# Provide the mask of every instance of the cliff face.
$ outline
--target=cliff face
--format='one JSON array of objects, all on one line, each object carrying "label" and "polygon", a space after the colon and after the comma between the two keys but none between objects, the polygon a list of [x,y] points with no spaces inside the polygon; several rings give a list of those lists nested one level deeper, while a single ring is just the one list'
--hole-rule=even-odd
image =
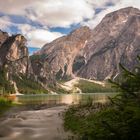
[{"label": "cliff face", "polygon": [[121,9],[105,16],[99,25],[95,29],[91,30],[87,27],[82,27],[74,31],[67,36],[62,37],[50,43],[45,45],[38,53],[38,55],[45,55],[45,61],[49,63],[53,72],[56,76],[56,78],[62,78],[66,76],[77,76],[87,78],[87,79],[104,80],[111,77],[116,77],[119,72],[119,62],[128,68],[133,69],[137,62],[136,56],[140,53],[140,10],[130,7],[127,8]]},{"label": "cliff face", "polygon": [[114,12],[109,14],[105,16],[101,22],[96,28],[92,30],[87,27],[81,27],[72,32],[68,35],[57,39],[50,43],[45,45],[42,49],[35,54],[29,58],[28,50],[26,46],[26,40],[21,34],[10,36],[4,32],[0,31],[0,70],[5,69],[7,73],[7,79],[12,80],[12,75],[18,75],[20,79],[20,74],[32,79],[40,83],[43,87],[48,88],[48,86],[56,86],[55,80],[66,79],[71,78],[75,76],[83,77],[88,79],[103,80],[116,77],[120,71],[119,67],[119,63],[132,70],[137,64],[137,55],[140,54],[140,10],[133,8],[129,7]]},{"label": "cliff face", "polygon": [[32,69],[31,63],[29,58],[28,49],[26,46],[26,43],[27,41],[24,36],[20,35],[21,34],[16,35],[8,36],[8,34],[1,32],[0,37],[1,43],[2,41],[0,48],[0,87],[4,88],[7,93],[11,93],[18,92],[26,94],[31,94],[40,92],[47,93],[47,90],[43,87],[45,83],[39,79],[36,79],[34,72]]},{"label": "cliff face", "polygon": [[87,43],[84,52],[85,58],[87,63],[78,71],[78,75],[85,78],[92,79],[103,80],[111,77],[115,77],[119,72],[119,63],[123,64],[126,67],[132,70],[137,63],[137,59],[136,58],[139,53],[140,55],[140,10],[133,8],[129,7],[129,8],[122,9],[118,11],[116,11],[105,16],[105,17],[101,22],[92,32],[92,34]]},{"label": "cliff face", "polygon": [[35,80],[42,84],[46,89],[49,87],[51,88],[55,86],[56,86],[56,82],[53,71],[52,70],[50,66],[47,61],[46,61],[42,55],[34,55],[36,56],[31,56],[30,58],[31,62],[31,66],[32,66],[33,73]]},{"label": "cliff face", "polygon": [[24,75],[29,74],[31,71],[30,67],[30,63],[29,59],[28,50],[26,46],[26,39],[21,35],[13,35],[15,36],[11,36],[6,39],[3,43],[0,49],[0,67],[2,68],[6,68],[9,75],[9,76],[11,75],[20,73]]},{"label": "cliff face", "polygon": [[82,52],[83,48],[84,48],[91,33],[91,30],[87,27],[82,27],[72,32],[67,36],[65,36],[55,40],[51,43],[45,45],[37,54],[38,55],[42,55],[45,57],[45,61],[48,62],[51,67],[51,68],[53,72],[55,76],[56,74],[56,79],[66,78],[70,76],[73,76],[73,71],[72,67],[74,62],[75,57],[79,54],[79,56]]}]

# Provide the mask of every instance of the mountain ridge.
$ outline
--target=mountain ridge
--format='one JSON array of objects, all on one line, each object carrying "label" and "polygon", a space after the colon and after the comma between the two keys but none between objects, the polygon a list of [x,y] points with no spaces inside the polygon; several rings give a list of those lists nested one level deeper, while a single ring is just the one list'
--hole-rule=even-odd
[{"label": "mountain ridge", "polygon": [[[43,49],[39,50],[40,55],[43,54],[47,54],[46,59],[53,68],[55,76],[57,76],[62,79],[68,76],[72,77],[77,76],[84,78],[96,80],[100,80],[101,81],[110,78],[116,77],[120,70],[119,67],[119,63],[121,63],[128,68],[133,69],[136,64],[136,57],[139,53],[139,48],[140,44],[139,39],[140,30],[139,29],[140,23],[139,19],[140,15],[140,10],[136,8],[131,7],[127,7],[113,12],[106,15],[102,20],[93,30],[89,29],[88,27],[82,27],[74,31],[68,35],[60,38],[48,44],[44,45]],[[74,48],[77,48],[77,51],[73,52],[76,55],[72,55],[72,51],[71,53],[70,60],[68,60],[72,63],[67,63],[66,59],[68,55],[65,55],[69,48],[73,47],[73,43],[76,44]],[[79,45],[81,41],[82,48],[75,43],[80,35],[76,33],[78,30],[80,34],[81,40],[78,40]],[[69,37],[73,38],[68,46],[64,45],[70,40],[68,40]],[[88,28],[86,32],[86,34],[84,28]],[[59,53],[63,51],[63,56]],[[83,36],[86,38],[82,41]],[[53,51],[51,49],[53,45]],[[67,65],[67,69],[65,69]]]},{"label": "mountain ridge", "polygon": [[13,76],[13,75],[18,77],[18,81],[23,82],[19,79],[23,79],[26,81],[30,80],[36,85],[34,82],[36,82],[40,85],[36,87],[47,89],[59,86],[58,85],[57,82],[62,80],[67,81],[77,77],[99,81],[103,81],[111,78],[115,80],[121,71],[119,67],[119,63],[131,70],[137,65],[137,57],[140,53],[140,10],[132,7],[128,7],[113,12],[106,15],[98,25],[94,29],[84,26],[77,29],[73,31],[69,34],[44,45],[40,50],[33,54],[34,55],[29,56],[27,45],[27,41],[25,37],[20,34],[9,36],[7,32],[0,31],[0,70],[6,70],[6,79],[10,81],[12,86],[15,82]]}]

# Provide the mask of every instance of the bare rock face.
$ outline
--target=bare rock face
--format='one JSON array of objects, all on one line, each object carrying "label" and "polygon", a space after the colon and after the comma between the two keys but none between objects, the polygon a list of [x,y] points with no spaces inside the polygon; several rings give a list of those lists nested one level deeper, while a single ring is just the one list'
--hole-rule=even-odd
[{"label": "bare rock face", "polygon": [[7,38],[4,42],[0,48],[0,68],[5,68],[7,70],[9,77],[9,79],[11,75],[18,74],[20,73],[24,75],[29,75],[27,74],[31,73],[31,68],[29,57],[28,50],[26,46],[26,40],[23,35],[17,34],[19,35],[14,35],[10,37]]},{"label": "bare rock face", "polygon": [[123,64],[123,65],[132,70],[137,63],[137,59],[136,58],[139,53],[140,55],[140,10],[135,8],[129,7],[111,13],[106,15],[98,26],[92,30],[87,27],[82,27],[74,31],[67,36],[62,37],[50,43],[45,45],[38,53],[38,55],[45,55],[45,61],[47,61],[51,67],[51,69],[55,75],[58,79],[62,78],[66,76],[76,76],[83,77],[88,79],[103,80],[107,79],[111,77],[114,78],[120,72],[119,67],[119,63]]},{"label": "bare rock face", "polygon": [[[0,39],[1,43],[0,50],[0,70],[5,72],[6,74],[6,80],[10,81],[10,85],[16,87],[17,84],[18,86],[20,81],[19,79],[25,80],[26,79],[30,80],[30,81],[43,86],[39,86],[40,89],[44,89],[44,86],[47,90],[47,86],[50,84],[54,86],[55,84],[55,80],[53,79],[54,77],[52,73],[49,72],[51,72],[48,64],[40,59],[39,58],[40,61],[35,60],[37,59],[31,59],[31,57],[29,57],[28,48],[26,47],[27,43],[27,42],[26,38],[23,35],[19,34],[10,36],[9,37],[7,33],[0,31]],[[33,88],[31,87],[27,87],[27,89],[29,88]],[[24,82],[24,86],[26,86]]]},{"label": "bare rock face", "polygon": [[140,55],[140,10],[130,7],[128,7],[114,12],[107,15],[105,17],[101,22],[92,32],[92,34],[87,43],[84,51],[84,55],[87,63],[78,71],[78,75],[85,78],[90,79],[103,80],[111,77],[115,77],[119,72],[119,63],[132,70],[137,63],[137,59],[136,58],[139,53]]},{"label": "bare rock face", "polygon": [[45,60],[43,56],[39,55],[35,55],[30,57],[33,73],[36,81],[37,81],[41,84],[43,84],[41,85],[47,89],[48,87],[52,87],[56,86],[56,83],[54,75],[50,66],[46,60]]},{"label": "bare rock face", "polygon": [[44,55],[45,59],[51,67],[51,68],[53,72],[56,77],[56,79],[67,78],[65,77],[73,76],[73,72],[72,68],[74,61],[75,57],[83,53],[82,51],[83,49],[86,45],[87,41],[90,36],[91,30],[87,27],[82,27],[72,32],[67,36],[64,36],[55,40],[51,43],[45,45],[37,54],[38,55]]}]

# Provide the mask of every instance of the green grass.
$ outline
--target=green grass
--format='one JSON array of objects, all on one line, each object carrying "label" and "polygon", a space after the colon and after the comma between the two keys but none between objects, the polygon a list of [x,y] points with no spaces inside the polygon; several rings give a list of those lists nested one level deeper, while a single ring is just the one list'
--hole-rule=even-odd
[{"label": "green grass", "polygon": [[[132,72],[127,69],[120,64],[121,72],[121,80],[118,82],[110,80],[114,87],[118,88],[117,89],[120,93],[116,96],[110,99],[108,104],[97,106],[97,104],[90,104],[86,106],[84,105],[73,106],[66,111],[64,115],[64,126],[66,130],[70,130],[74,133],[77,134],[77,140],[139,140],[140,138],[140,67],[137,66],[137,72]],[[92,83],[85,83],[85,81],[81,81],[79,87],[85,91],[89,91],[87,92],[94,91],[102,91],[105,89],[101,88],[100,90],[99,86],[92,85]],[[140,57],[138,57],[139,59],[140,61]],[[108,87],[107,90],[108,92]]]},{"label": "green grass", "polygon": [[4,89],[5,94],[14,93],[15,93],[15,90],[13,85],[7,80],[6,75],[6,70],[0,70],[0,89]]},{"label": "green grass", "polygon": [[16,76],[13,77],[14,80],[17,84],[18,89],[20,93],[27,94],[38,94],[45,93],[45,94],[49,92],[37,82],[35,82],[35,81],[28,78],[22,75],[20,75],[20,78]]},{"label": "green grass", "polygon": [[116,108],[115,106],[103,107],[100,105],[97,109],[94,105],[92,106],[84,106],[86,105],[73,106],[67,110],[64,116],[64,126],[66,130],[69,130],[78,135],[78,140],[136,140],[140,138],[140,131],[139,133],[140,127],[140,106],[133,102],[129,103],[124,106],[122,111]]},{"label": "green grass", "polygon": [[12,106],[12,101],[9,100],[3,97],[0,97],[0,116],[7,110]]},{"label": "green grass", "polygon": [[52,91],[57,93],[58,94],[68,94],[71,93],[60,86],[58,85],[54,87],[54,86],[49,85],[48,88]]},{"label": "green grass", "polygon": [[80,80],[78,84],[75,85],[75,87],[77,87],[81,89],[83,93],[92,93],[107,92],[116,92],[116,89],[113,89],[109,83],[106,83],[105,87],[104,87],[101,85],[91,82],[84,80]]}]

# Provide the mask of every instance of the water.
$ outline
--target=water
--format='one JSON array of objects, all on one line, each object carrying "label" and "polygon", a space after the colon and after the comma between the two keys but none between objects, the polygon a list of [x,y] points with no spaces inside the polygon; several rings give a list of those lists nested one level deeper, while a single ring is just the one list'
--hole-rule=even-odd
[{"label": "water", "polygon": [[17,96],[17,101],[24,104],[75,104],[89,102],[87,101],[92,100],[94,102],[101,102],[103,103],[108,101],[108,97],[112,97],[116,95],[115,93],[84,93],[86,94],[82,93],[84,94],[64,94],[50,95],[46,94],[30,95],[21,95]]},{"label": "water", "polygon": [[51,107],[49,108],[46,107],[46,104],[77,104],[81,102],[81,103],[89,101],[89,99],[93,101],[94,102],[101,102],[103,103],[108,101],[108,96],[111,97],[117,95],[114,93],[96,93],[92,94],[69,94],[49,95],[45,95],[41,94],[37,95],[18,95],[17,98],[18,102],[20,102],[24,104],[40,104],[45,103],[45,109],[40,108],[36,110],[37,109],[32,108],[25,110],[20,109],[23,106],[19,106],[19,111],[18,109],[17,112],[9,112],[9,114],[0,124],[0,136],[4,137],[1,139],[1,137],[0,140],[49,140],[53,140],[57,139],[61,140],[64,139],[68,139],[68,137],[71,133],[70,134],[66,132],[65,131],[63,127],[63,119],[62,115],[63,113],[68,107],[67,105]]}]

